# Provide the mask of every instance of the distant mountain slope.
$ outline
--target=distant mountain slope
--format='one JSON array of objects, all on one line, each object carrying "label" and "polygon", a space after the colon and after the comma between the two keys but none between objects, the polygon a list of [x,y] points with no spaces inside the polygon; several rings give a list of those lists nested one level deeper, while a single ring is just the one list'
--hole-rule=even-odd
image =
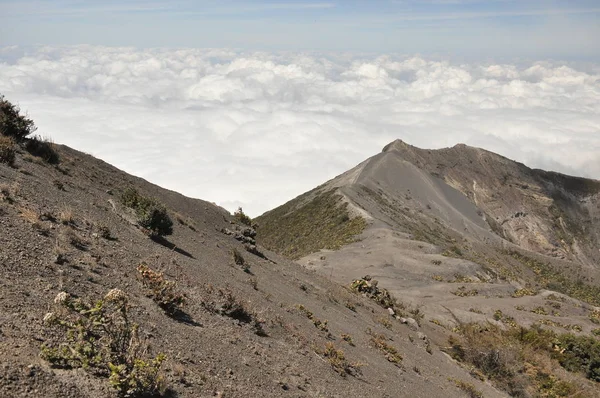
[{"label": "distant mountain slope", "polygon": [[[440,150],[422,150],[398,140],[386,146],[382,152],[316,189],[258,218],[266,228],[259,232],[268,248],[279,250],[283,248],[269,243],[272,236],[269,229],[273,225],[279,225],[286,219],[280,216],[283,209],[289,214],[311,200],[315,191],[321,194],[335,189],[347,196],[355,206],[361,207],[361,196],[377,196],[381,206],[369,209],[367,218],[373,216],[376,220],[390,222],[391,212],[397,218],[396,227],[420,236],[423,231],[418,231],[426,220],[444,221],[446,227],[479,240],[487,239],[498,240],[490,232],[524,249],[557,258],[579,262],[588,266],[600,264],[600,181],[531,169],[521,164],[487,151],[462,145]],[[382,198],[391,201],[383,206]]]},{"label": "distant mountain slope", "polygon": [[578,261],[591,266],[600,262],[600,181],[532,169],[524,165],[487,151],[462,145],[440,150],[421,150],[398,140],[384,147],[384,152],[392,152],[419,168],[443,179],[446,183],[459,190],[491,218],[490,223],[499,235],[526,249],[559,258]]},{"label": "distant mountain slope", "polygon": [[[463,358],[512,396],[559,396],[563,393],[545,391],[540,374],[552,375],[553,381],[569,377],[547,351],[545,359],[525,355],[532,347],[517,349],[521,362],[546,361],[553,366],[542,369],[537,365],[508,372],[502,380],[476,357],[487,349],[502,350],[503,345],[514,347],[524,342],[497,335],[496,327],[536,334],[541,326],[559,334],[574,331],[594,341],[600,323],[599,204],[600,182],[533,169],[486,151],[461,145],[442,150],[424,150],[410,146],[398,140],[386,146],[383,151],[322,185],[259,217],[258,241],[270,249],[291,257],[307,267],[342,284],[347,284],[368,274],[397,297],[417,308],[427,321],[445,331],[461,331],[475,351],[470,360]],[[580,380],[567,396],[597,397],[600,388]],[[480,336],[468,334],[473,322],[484,326]]]}]

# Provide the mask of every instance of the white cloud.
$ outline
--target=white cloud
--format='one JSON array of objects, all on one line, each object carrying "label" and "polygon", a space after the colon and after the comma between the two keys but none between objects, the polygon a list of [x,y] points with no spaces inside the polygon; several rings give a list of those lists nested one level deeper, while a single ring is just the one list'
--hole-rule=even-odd
[{"label": "white cloud", "polygon": [[342,172],[375,153],[396,137],[417,146],[431,148],[450,146],[460,142],[488,149],[530,165],[600,179],[600,70],[597,65],[581,66],[539,62],[522,65],[485,63],[460,64],[414,57],[359,57],[346,54],[268,53],[244,53],[218,49],[146,50],[83,46],[61,48],[0,47],[0,91],[28,111],[42,132],[58,142],[86,151],[134,174],[187,195],[217,202],[231,210],[240,204],[253,216],[280,204]]}]

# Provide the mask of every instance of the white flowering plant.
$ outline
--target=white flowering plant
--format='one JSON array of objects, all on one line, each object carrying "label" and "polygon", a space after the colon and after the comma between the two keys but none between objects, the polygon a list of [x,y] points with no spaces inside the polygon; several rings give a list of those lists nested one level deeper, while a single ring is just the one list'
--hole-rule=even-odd
[{"label": "white flowering plant", "polygon": [[165,358],[163,354],[149,360],[140,359],[142,345],[138,336],[138,325],[130,321],[128,314],[128,297],[122,290],[112,289],[100,300],[90,303],[78,298],[74,298],[66,292],[59,292],[54,301],[56,309],[44,315],[43,322],[48,328],[49,339],[42,345],[41,356],[55,367],[71,369],[82,368],[93,374],[108,378],[111,385],[118,390],[120,397],[135,397],[158,393],[162,388],[162,380],[159,375],[160,367]]}]

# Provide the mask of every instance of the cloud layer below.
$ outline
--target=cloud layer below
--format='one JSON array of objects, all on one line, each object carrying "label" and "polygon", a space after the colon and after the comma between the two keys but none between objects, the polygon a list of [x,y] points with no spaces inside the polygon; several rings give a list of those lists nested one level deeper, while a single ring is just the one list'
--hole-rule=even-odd
[{"label": "cloud layer below", "polygon": [[344,171],[377,152],[396,137],[418,147],[437,148],[463,143],[481,147],[536,167],[600,179],[600,67],[596,65],[575,66],[549,62],[518,64],[473,63],[461,64],[415,57],[293,53],[247,53],[224,50],[139,50],[124,48],[82,46],[57,48],[0,48],[0,92],[29,112],[42,132],[57,141],[95,155],[129,172],[187,195],[213,201],[231,210],[240,205],[253,217],[278,205]]}]

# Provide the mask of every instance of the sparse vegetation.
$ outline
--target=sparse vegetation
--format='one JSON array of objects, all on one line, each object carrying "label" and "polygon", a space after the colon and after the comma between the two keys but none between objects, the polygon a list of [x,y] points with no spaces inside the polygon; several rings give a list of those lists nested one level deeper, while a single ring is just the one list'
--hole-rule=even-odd
[{"label": "sparse vegetation", "polygon": [[322,331],[327,333],[328,336],[332,336],[331,335],[328,328],[328,321],[326,320],[323,321],[314,316],[314,314],[303,305],[301,304],[300,304],[296,306],[301,314],[302,314],[312,321],[315,327]]},{"label": "sparse vegetation", "polygon": [[[241,323],[251,325],[253,328],[256,335],[263,336],[267,336],[264,326],[265,321],[257,316],[249,307],[247,303],[237,298],[229,288],[220,288],[216,290],[216,300],[207,300],[202,303],[203,307],[212,313],[216,313],[233,319]],[[214,293],[214,289],[210,286],[208,289],[210,293]]]},{"label": "sparse vegetation", "polygon": [[65,208],[59,212],[58,219],[62,224],[67,225],[72,224],[74,220],[73,211],[69,208]]},{"label": "sparse vegetation", "polygon": [[467,289],[466,286],[461,286],[456,290],[450,292],[453,294],[460,297],[464,297],[477,296],[479,293],[477,289]]},{"label": "sparse vegetation", "polygon": [[167,280],[164,277],[163,273],[155,271],[149,268],[145,263],[142,263],[137,266],[138,271],[141,276],[143,285],[148,289],[150,297],[170,316],[175,316],[179,314],[185,302],[185,296],[176,290],[176,282]]},{"label": "sparse vegetation", "polygon": [[343,202],[341,196],[332,191],[326,193],[318,194],[312,201],[302,205],[302,198],[298,198],[280,207],[265,214],[257,219],[261,226],[257,233],[257,239],[267,248],[290,258],[296,259],[322,249],[336,250],[347,244],[355,242],[355,236],[361,233],[366,225],[366,221],[361,217],[350,217],[347,210],[347,203]]},{"label": "sparse vegetation", "polygon": [[337,349],[332,342],[327,342],[323,350],[316,350],[318,354],[322,356],[332,367],[340,376],[345,377],[348,375],[355,376],[360,375],[360,364],[356,363],[352,364],[346,358],[344,353],[341,349]]},{"label": "sparse vegetation", "polygon": [[387,329],[391,330],[392,328],[392,322],[386,317],[382,317],[378,319],[378,323],[379,323]]},{"label": "sparse vegetation", "polygon": [[66,229],[61,232],[61,239],[66,243],[70,245],[79,250],[84,251],[88,249],[89,242],[77,232],[71,229]]},{"label": "sparse vegetation", "polygon": [[600,306],[600,286],[587,284],[580,280],[575,280],[568,276],[568,273],[556,269],[548,263],[536,259],[523,254],[517,251],[509,251],[504,253],[509,255],[517,260],[535,273],[540,285],[544,288],[562,293],[596,306]]},{"label": "sparse vegetation", "polygon": [[114,239],[111,234],[110,228],[107,226],[103,224],[99,224],[95,226],[98,232],[98,236],[99,236],[104,239]]},{"label": "sparse vegetation", "polygon": [[0,163],[5,163],[9,165],[13,165],[15,158],[16,148],[16,144],[13,138],[10,137],[0,136]]},{"label": "sparse vegetation", "polygon": [[346,341],[350,346],[355,346],[355,345],[352,338],[349,334],[343,333],[341,335],[342,340]]},{"label": "sparse vegetation", "polygon": [[453,277],[453,279],[447,281],[450,283],[474,283],[479,282],[476,280],[471,278],[471,277],[464,275],[460,273],[455,273]]},{"label": "sparse vegetation", "polygon": [[592,337],[569,334],[558,335],[554,332],[537,327],[525,328],[517,327],[504,330],[494,325],[464,324],[459,327],[461,339],[450,337],[448,352],[456,359],[474,366],[476,370],[493,381],[499,387],[513,396],[525,396],[525,391],[534,391],[541,396],[569,396],[578,390],[572,383],[560,379],[557,366],[561,366],[569,371],[583,373],[589,380],[600,381],[600,342]]},{"label": "sparse vegetation", "polygon": [[249,273],[250,271],[250,265],[236,248],[233,248],[231,251],[234,264],[241,267],[244,271],[245,272]]},{"label": "sparse vegetation", "polygon": [[162,236],[172,234],[172,229],[173,223],[168,214],[166,208],[155,199],[144,196],[138,193],[136,189],[132,188],[127,188],[123,193],[121,197],[121,202],[126,206],[133,209],[137,217],[138,225],[146,230],[152,236]]},{"label": "sparse vegetation", "polygon": [[479,391],[477,390],[473,384],[469,383],[463,381],[458,379],[450,378],[449,380],[453,382],[456,386],[457,387],[466,393],[469,397],[470,398],[483,398],[483,394]]},{"label": "sparse vegetation", "polygon": [[452,245],[444,251],[441,255],[447,257],[462,258],[463,256],[463,252],[461,248],[456,245]]},{"label": "sparse vegetation", "polygon": [[537,291],[527,288],[516,289],[515,291],[512,295],[512,297],[517,298],[527,296],[535,296],[537,293]]},{"label": "sparse vegetation", "polygon": [[54,300],[56,308],[54,312],[47,313],[44,317],[44,322],[49,328],[48,339],[42,346],[40,355],[53,366],[63,368],[83,368],[92,374],[107,378],[111,386],[116,389],[120,397],[137,397],[158,396],[164,389],[160,369],[165,357],[162,353],[151,359],[142,358],[143,347],[138,334],[138,325],[130,322],[128,312],[128,298],[122,290],[113,289],[102,299],[91,304],[71,296],[65,292],[59,293]]},{"label": "sparse vegetation", "polygon": [[234,218],[242,224],[247,226],[252,227],[253,223],[251,218],[244,213],[242,207],[238,207],[238,208],[234,213]]},{"label": "sparse vegetation", "polygon": [[371,341],[378,350],[384,353],[386,359],[390,362],[396,365],[400,365],[402,361],[402,355],[398,352],[396,348],[387,343],[388,340],[386,336],[382,334],[377,334],[371,331],[368,332],[371,336]]}]

